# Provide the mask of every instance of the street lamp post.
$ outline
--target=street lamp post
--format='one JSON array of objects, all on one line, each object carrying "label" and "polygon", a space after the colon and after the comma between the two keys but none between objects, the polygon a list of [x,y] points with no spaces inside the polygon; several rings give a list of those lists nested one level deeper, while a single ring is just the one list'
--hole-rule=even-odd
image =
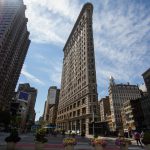
[{"label": "street lamp post", "polygon": [[26,114],[27,108],[26,107],[22,107],[21,112],[21,118],[22,118],[21,122],[20,126],[21,124],[21,132],[25,132],[26,130],[26,121],[27,117]]},{"label": "street lamp post", "polygon": [[95,129],[94,123],[95,119],[94,118],[95,118],[95,114],[93,110],[93,136],[93,138],[95,134],[95,130],[94,127]]}]

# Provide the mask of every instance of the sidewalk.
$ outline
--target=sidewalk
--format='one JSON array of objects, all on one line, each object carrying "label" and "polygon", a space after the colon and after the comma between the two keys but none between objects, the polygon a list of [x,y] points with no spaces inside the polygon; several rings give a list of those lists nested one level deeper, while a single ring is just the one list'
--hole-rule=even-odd
[{"label": "sidewalk", "polygon": [[[100,136],[97,138],[103,138],[103,139],[115,141],[117,137],[106,137]],[[131,140],[132,144],[133,145],[137,145],[135,140],[133,138],[129,138],[127,139]],[[93,135],[88,135],[86,136],[88,139],[92,139],[93,137]]]},{"label": "sidewalk", "polygon": [[[78,143],[74,148],[74,150],[94,150],[94,148],[93,147],[89,145],[84,143],[85,144],[81,143]],[[31,145],[27,144],[29,145],[25,144],[20,146],[19,143],[16,147],[16,150],[35,150],[35,144],[29,144]],[[59,145],[55,145],[50,144],[46,145],[45,144],[44,150],[64,150],[64,146],[60,144]],[[4,146],[0,146],[0,150],[6,150],[6,145],[2,145]]]},{"label": "sidewalk", "polygon": [[78,142],[76,146],[75,145],[75,150],[94,150],[94,148],[90,145],[88,144],[90,143]]},{"label": "sidewalk", "polygon": [[[28,144],[26,143],[22,144],[21,142],[20,144],[18,143],[16,147],[16,150],[35,150],[35,144],[33,143]],[[93,147],[87,143],[78,142],[78,143],[74,148],[74,150],[94,150],[94,147]],[[45,144],[44,150],[64,150],[64,146],[61,144]],[[112,146],[108,145],[105,149],[106,150],[120,150],[120,148],[116,146]],[[129,147],[128,150],[145,150],[139,147]],[[0,149],[1,150],[6,150],[6,145],[4,145],[2,146],[1,144]]]},{"label": "sidewalk", "polygon": [[[94,150],[94,148],[89,143],[89,139],[94,137],[90,135],[91,136],[87,136],[87,138],[77,137],[77,145],[73,148],[76,150]],[[30,136],[31,140],[32,141],[28,140],[27,142],[28,137],[27,133],[26,135],[21,135],[22,139],[23,137],[23,142],[21,142],[17,143],[16,150],[35,150],[35,146],[34,142]],[[60,138],[58,137],[47,137],[50,138],[51,142],[52,142],[55,141],[55,143],[46,143],[44,149],[45,150],[64,150],[64,147]],[[115,143],[116,137],[101,137],[107,140],[108,141],[108,145],[106,146],[105,150],[119,150],[119,147],[115,146],[114,141]],[[131,139],[132,140],[132,144],[129,148],[128,150],[145,150],[141,148],[137,146],[136,147],[136,143],[135,140]],[[3,140],[1,140],[0,143],[0,150],[6,150],[6,142]],[[56,142],[55,140],[57,140],[57,139],[59,140],[57,144]],[[25,137],[26,139],[26,140],[24,139]],[[53,141],[52,140],[53,138]]]}]

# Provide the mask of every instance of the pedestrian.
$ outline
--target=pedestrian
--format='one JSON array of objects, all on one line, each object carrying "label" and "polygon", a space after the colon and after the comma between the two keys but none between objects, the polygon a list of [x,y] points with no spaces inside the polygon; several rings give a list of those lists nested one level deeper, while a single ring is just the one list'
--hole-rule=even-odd
[{"label": "pedestrian", "polygon": [[144,136],[144,132],[142,130],[141,134],[141,138],[142,140]]},{"label": "pedestrian", "polygon": [[141,140],[141,136],[139,132],[135,132],[134,135],[134,137],[135,141],[136,140],[138,146],[140,144],[143,148]]},{"label": "pedestrian", "polygon": [[65,130],[62,130],[62,136],[65,137]]}]

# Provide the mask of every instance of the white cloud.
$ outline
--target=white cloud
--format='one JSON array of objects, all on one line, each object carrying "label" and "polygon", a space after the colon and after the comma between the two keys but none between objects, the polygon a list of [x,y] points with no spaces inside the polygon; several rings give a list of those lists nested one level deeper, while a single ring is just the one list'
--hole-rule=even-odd
[{"label": "white cloud", "polygon": [[[31,37],[32,41],[39,43],[47,43],[64,44],[66,40],[67,36],[65,35],[69,34],[69,31],[71,31],[73,23],[75,20],[80,10],[80,8],[78,4],[78,1],[72,0],[74,1],[68,0],[54,0],[56,1],[50,0],[44,0],[40,1],[34,0],[25,0],[24,2],[27,6],[26,15],[29,19],[28,26],[29,30],[33,32],[31,32]],[[77,11],[72,11],[72,10],[76,10]]]},{"label": "white cloud", "polygon": [[32,82],[37,83],[41,85],[45,85],[44,82],[39,79],[38,78],[27,71],[27,67],[24,65],[22,69],[21,74],[28,80]]},{"label": "white cloud", "polygon": [[[136,80],[149,66],[150,63],[149,58],[150,54],[148,41],[150,37],[150,23],[149,8],[145,10],[145,5],[141,2],[140,4],[136,3],[127,1],[122,2],[118,0],[114,1],[109,0],[99,1],[94,1],[90,0],[94,3],[93,22],[94,37],[95,47],[96,59],[97,81],[100,86],[108,86],[108,79],[111,74],[115,79],[116,79],[122,82],[133,82],[134,84],[138,84]],[[64,45],[78,16],[82,6],[81,1],[77,0],[44,0],[40,1],[34,0],[24,0],[27,7],[26,13],[28,18],[29,18],[28,27],[30,31],[32,41],[39,43],[44,43],[55,44],[60,46]],[[53,62],[45,58],[43,53],[43,56],[39,56],[39,59],[48,64],[50,66],[47,68],[39,68],[44,71],[48,72],[50,80],[57,84],[61,83],[60,82],[61,74],[61,65]]]},{"label": "white cloud", "polygon": [[116,4],[116,9],[112,9],[110,6],[111,1],[108,0],[106,3],[103,3],[103,7],[100,13],[99,9],[94,15],[94,26],[95,48],[96,56],[97,76],[106,80],[110,75],[114,76],[117,80],[131,82],[143,71],[149,67],[150,62],[148,58],[150,55],[149,47],[147,43],[148,39],[149,39],[148,34],[150,32],[150,28],[149,24],[150,24],[149,16],[145,17],[148,13],[144,6],[139,4],[138,6],[132,4],[127,7],[123,4],[119,4],[118,8]]},{"label": "white cloud", "polygon": [[145,84],[141,84],[140,86],[139,84],[139,90],[140,88],[143,92],[147,92],[147,90]]}]

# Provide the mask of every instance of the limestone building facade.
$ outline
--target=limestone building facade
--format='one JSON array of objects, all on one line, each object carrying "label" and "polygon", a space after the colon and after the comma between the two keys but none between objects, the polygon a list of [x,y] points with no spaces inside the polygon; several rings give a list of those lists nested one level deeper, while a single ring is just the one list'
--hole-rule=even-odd
[{"label": "limestone building facade", "polygon": [[56,125],[57,112],[59,99],[60,89],[59,89],[55,86],[51,86],[48,90],[47,100],[46,100],[44,108],[44,115],[43,113],[44,121],[48,122],[47,123],[47,124]]},{"label": "limestone building facade", "polygon": [[138,86],[136,85],[132,85],[128,83],[126,84],[116,84],[114,81],[113,77],[111,77],[110,81],[109,92],[110,108],[111,113],[111,117],[110,130],[112,131],[116,131],[120,129],[121,127],[122,129],[122,122],[121,111],[123,107],[123,103],[125,103],[127,101],[132,99],[133,100],[140,98],[141,98],[141,93]]},{"label": "limestone building facade", "polygon": [[141,105],[141,98],[137,99],[131,100],[129,100],[124,103],[123,104],[123,108],[121,110],[122,120],[124,132],[126,129],[126,131],[133,130],[140,130],[144,129],[145,125],[145,122],[143,112]]},{"label": "limestone building facade", "polygon": [[[93,6],[91,3],[86,3],[83,7],[72,30],[70,35],[65,45],[63,50],[64,54],[62,74],[61,83],[61,87],[60,96],[57,115],[57,126],[67,131],[72,130],[81,132],[83,131],[89,134],[89,122],[96,121],[99,117],[97,89],[96,75],[95,64],[94,47],[93,36],[92,22]],[[95,115],[93,119],[93,111]]]},{"label": "limestone building facade", "polygon": [[109,96],[105,96],[107,97],[100,99],[99,103],[100,109],[100,116],[101,122],[106,121],[107,121],[107,116],[111,115],[110,114],[110,105]]}]

